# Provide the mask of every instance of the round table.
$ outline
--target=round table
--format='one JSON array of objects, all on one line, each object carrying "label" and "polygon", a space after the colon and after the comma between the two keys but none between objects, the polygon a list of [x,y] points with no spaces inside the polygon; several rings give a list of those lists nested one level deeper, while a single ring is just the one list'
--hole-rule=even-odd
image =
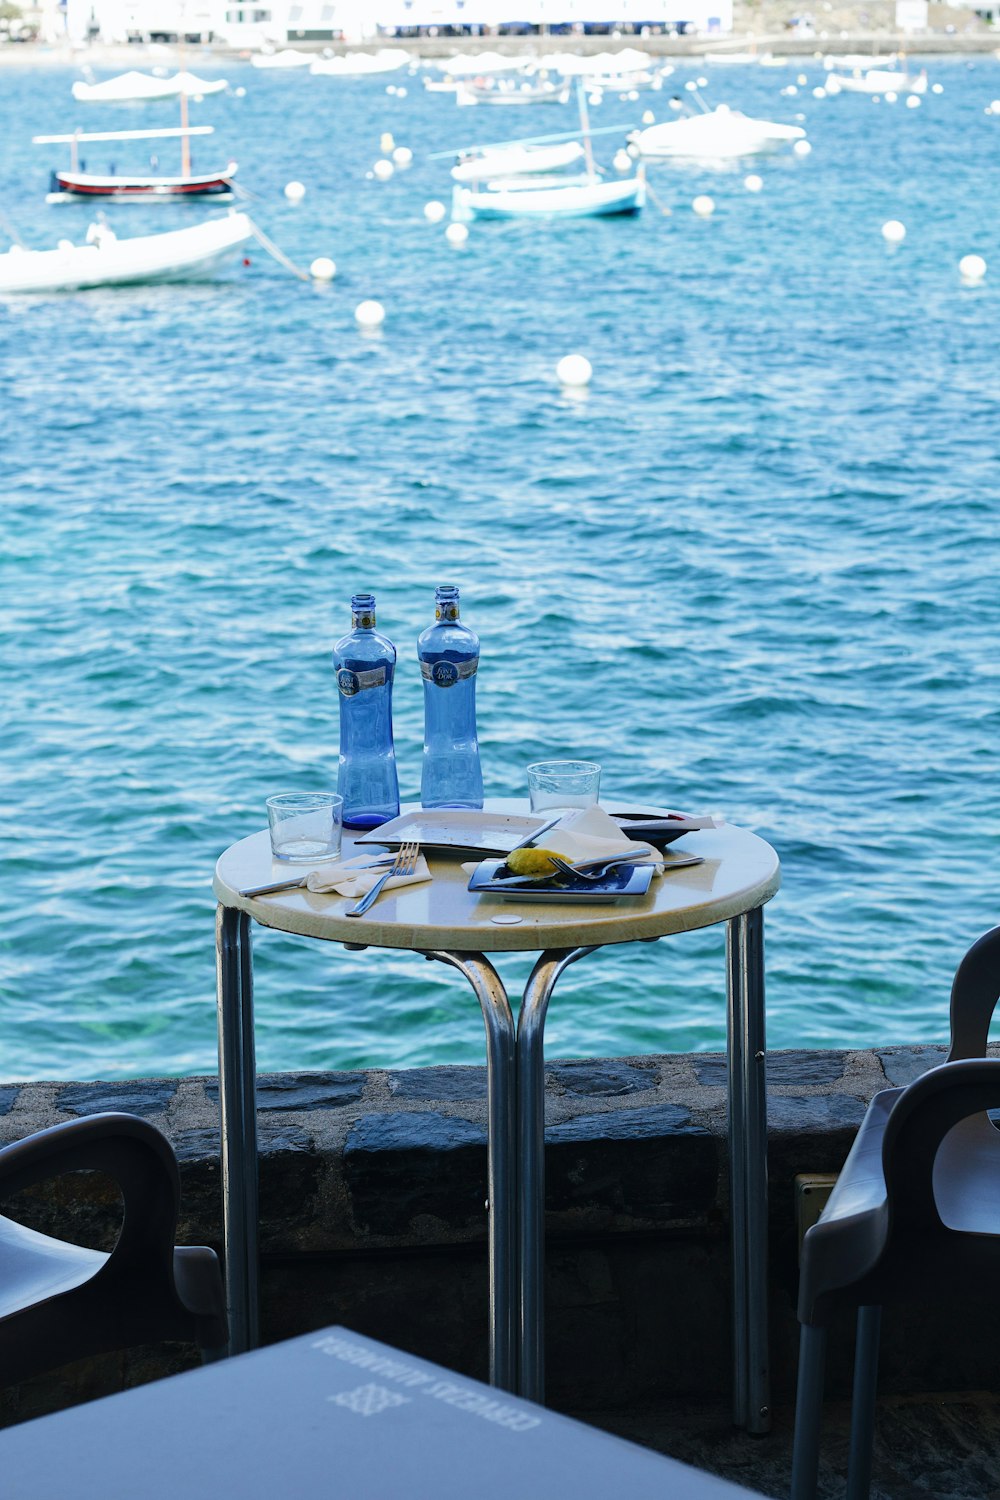
[{"label": "round table", "polygon": [[[767,1223],[763,907],[780,886],[779,860],[770,845],[747,830],[725,825],[686,835],[666,853],[703,855],[705,862],[654,878],[645,896],[607,905],[538,904],[469,893],[461,856],[427,853],[433,881],[385,891],[364,918],[347,918],[348,898],[297,890],[267,897],[247,898],[240,891],[294,874],[287,864],[273,861],[266,830],[235,843],[222,854],[216,868],[219,1040],[225,1252],[233,1353],[255,1346],[257,1335],[257,1149],[250,923],[350,947],[405,949],[448,964],[465,974],[481,1005],[487,1042],[490,1367],[493,1382],[535,1401],[543,1398],[544,1118],[544,1028],[546,1011],[559,975],[572,963],[606,944],[647,941],[724,922],[727,926],[727,1038],[733,1305],[734,1403],[737,1423],[754,1432],[769,1427],[767,1356]],[[504,985],[486,953],[539,952],[524,991],[516,1027]],[[489,810],[525,813],[525,803],[505,799],[487,802]],[[372,849],[371,842],[359,847],[345,833],[343,858]]]}]

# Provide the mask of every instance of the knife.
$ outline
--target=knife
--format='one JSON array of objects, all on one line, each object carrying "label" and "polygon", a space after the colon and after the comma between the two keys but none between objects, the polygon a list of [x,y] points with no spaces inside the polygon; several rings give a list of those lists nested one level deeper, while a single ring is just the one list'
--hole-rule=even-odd
[{"label": "knife", "polygon": [[555,817],[544,823],[533,831],[507,851],[507,855],[521,849],[529,846],[542,834],[550,830],[560,822],[567,809],[562,809]]},{"label": "knife", "polygon": [[[242,890],[238,892],[241,897],[253,898],[306,887],[308,876],[311,871],[307,871],[304,875],[279,882]],[[391,863],[396,856],[392,854],[387,854],[359,866],[353,866],[349,874],[356,870],[366,870],[382,864]]]}]

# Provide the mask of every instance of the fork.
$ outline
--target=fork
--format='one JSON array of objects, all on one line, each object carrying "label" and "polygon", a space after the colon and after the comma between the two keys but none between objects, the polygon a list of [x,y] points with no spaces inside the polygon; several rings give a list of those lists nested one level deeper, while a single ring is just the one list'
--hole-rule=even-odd
[{"label": "fork", "polygon": [[380,876],[373,886],[360,900],[357,904],[346,911],[345,915],[351,917],[360,917],[371,907],[380,894],[389,879],[395,876],[413,875],[420,850],[418,842],[406,841],[401,844],[392,864],[386,872]]},{"label": "fork", "polygon": [[[643,863],[656,863],[641,856],[629,857],[628,855],[609,858],[596,868],[587,869],[569,863],[557,855],[550,853],[550,859],[558,873],[566,874],[588,881],[600,881],[613,869],[625,865],[633,866]],[[699,856],[688,856],[682,859],[666,861],[665,869],[681,865],[691,865],[703,862],[703,858]]]}]

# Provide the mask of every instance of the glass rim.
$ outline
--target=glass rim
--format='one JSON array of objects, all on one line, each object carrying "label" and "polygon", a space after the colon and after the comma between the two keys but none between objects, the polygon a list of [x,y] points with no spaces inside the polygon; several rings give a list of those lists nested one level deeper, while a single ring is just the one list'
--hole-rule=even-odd
[{"label": "glass rim", "polygon": [[292,808],[304,809],[309,807],[316,808],[328,806],[332,808],[343,805],[344,799],[341,794],[329,792],[301,793],[293,792],[270,794],[266,799],[266,807],[279,809]]},{"label": "glass rim", "polygon": [[535,773],[550,776],[576,776],[600,774],[602,767],[597,763],[579,760],[552,760],[533,762],[527,766],[527,774]]}]

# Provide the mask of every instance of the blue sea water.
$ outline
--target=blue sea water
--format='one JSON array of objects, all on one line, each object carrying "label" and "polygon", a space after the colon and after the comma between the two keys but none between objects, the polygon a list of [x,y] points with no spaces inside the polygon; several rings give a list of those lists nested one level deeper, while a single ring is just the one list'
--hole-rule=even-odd
[{"label": "blue sea water", "polygon": [[[481,635],[480,734],[487,794],[521,794],[528,760],[568,754],[602,761],[606,794],[724,813],[772,841],[783,860],[783,889],[767,909],[768,1039],[775,1048],[944,1040],[949,976],[966,945],[999,917],[998,285],[997,203],[1000,64],[992,59],[930,61],[943,90],[912,109],[856,97],[814,100],[818,63],[795,98],[779,96],[799,71],[732,67],[711,72],[705,98],[807,126],[813,154],[766,161],[761,194],[743,189],[744,172],[653,166],[654,203],[638,219],[474,225],[464,252],[422,217],[425,201],[448,196],[447,164],[426,159],[434,149],[573,125],[571,110],[461,110],[406,78],[407,90],[225,65],[234,89],[195,110],[219,132],[195,157],[206,168],[237,156],[256,220],[297,264],[328,254],[339,266],[332,286],[303,285],[258,249],[213,283],[11,301],[0,307],[3,437],[0,460],[4,912],[0,948],[0,1077],[90,1077],[213,1071],[215,1050],[212,868],[223,847],[262,826],[266,793],[330,786],[337,767],[337,701],[329,648],[348,627],[351,592],[371,587],[397,649],[396,736],[404,800],[419,789],[422,703],[414,640],[431,618],[435,582],[460,583],[465,616]],[[355,954],[265,932],[256,936],[258,1059],[263,1069],[480,1061],[481,1019],[457,975],[404,954]],[[723,933],[716,929],[655,945],[605,950],[567,974],[548,1023],[554,1056],[724,1046]],[[87,111],[71,101],[68,70],[6,67],[0,75],[0,208],[32,245],[83,235],[88,207],[42,202],[58,149],[31,146],[34,133],[174,123],[172,106]],[[120,233],[184,224],[203,213],[192,205],[109,208]],[[414,165],[383,185],[369,176],[383,130],[414,151]],[[582,400],[561,393],[553,369],[566,352],[586,353],[595,377]],[[595,126],[666,112],[664,96],[593,109]],[[360,334],[352,311],[371,296],[387,308],[381,337]],[[956,263],[974,250],[991,264],[981,287],[962,286]],[[879,229],[891,217],[907,224],[905,244],[888,250]],[[706,191],[718,208],[704,221],[689,206]],[[281,192],[293,177],[308,189],[296,207]],[[528,964],[502,965],[516,991]]]}]

